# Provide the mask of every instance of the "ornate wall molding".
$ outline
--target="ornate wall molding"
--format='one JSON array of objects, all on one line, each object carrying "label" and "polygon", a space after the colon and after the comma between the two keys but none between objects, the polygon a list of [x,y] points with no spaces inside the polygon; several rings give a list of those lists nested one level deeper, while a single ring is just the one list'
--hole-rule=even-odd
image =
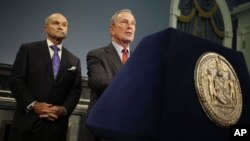
[{"label": "ornate wall molding", "polygon": [[[227,47],[232,48],[232,40],[233,36],[232,27],[232,22],[230,13],[229,9],[225,0],[216,0],[217,3],[219,8],[220,8],[223,19],[223,22],[227,24],[224,24],[224,32],[222,32],[214,28],[215,31],[219,31],[216,33],[224,37],[223,41],[223,45]],[[177,23],[178,17],[182,19],[183,20],[187,21],[191,19],[194,14],[195,9],[194,11],[193,9],[190,15],[185,17],[181,17],[181,12],[178,8],[178,6],[180,2],[180,0],[171,0],[170,11],[170,21],[169,25],[170,27],[177,28]],[[211,15],[211,13],[207,13],[200,9],[200,12],[203,12],[203,16],[205,13],[205,17],[207,14],[207,16]],[[213,8],[215,9],[210,12],[214,12],[216,8],[216,7]],[[199,8],[198,9],[199,11]]]}]

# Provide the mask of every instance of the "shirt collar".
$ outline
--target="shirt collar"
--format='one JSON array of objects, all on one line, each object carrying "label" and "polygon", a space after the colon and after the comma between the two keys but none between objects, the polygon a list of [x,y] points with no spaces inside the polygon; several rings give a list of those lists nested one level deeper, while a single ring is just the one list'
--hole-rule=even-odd
[{"label": "shirt collar", "polygon": [[[47,37],[47,44],[49,48],[51,46],[54,45]],[[58,45],[56,45],[61,51],[62,47],[62,43]]]},{"label": "shirt collar", "polygon": [[[123,47],[119,44],[114,41],[112,41],[113,46],[114,46],[117,51],[117,52],[122,53],[122,51],[124,47]],[[127,47],[128,53],[130,53],[130,47],[129,46]]]}]

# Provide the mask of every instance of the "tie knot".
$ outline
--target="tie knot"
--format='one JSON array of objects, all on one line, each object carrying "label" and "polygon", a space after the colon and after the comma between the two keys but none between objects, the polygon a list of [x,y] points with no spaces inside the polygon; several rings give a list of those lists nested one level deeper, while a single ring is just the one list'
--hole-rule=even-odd
[{"label": "tie knot", "polygon": [[124,65],[127,60],[128,58],[128,49],[127,48],[123,48],[122,53],[122,62]]},{"label": "tie knot", "polygon": [[51,45],[50,48],[55,52],[57,52],[61,49],[55,45]]},{"label": "tie knot", "polygon": [[123,52],[121,53],[128,54],[128,49],[126,48],[125,48],[121,51]]}]

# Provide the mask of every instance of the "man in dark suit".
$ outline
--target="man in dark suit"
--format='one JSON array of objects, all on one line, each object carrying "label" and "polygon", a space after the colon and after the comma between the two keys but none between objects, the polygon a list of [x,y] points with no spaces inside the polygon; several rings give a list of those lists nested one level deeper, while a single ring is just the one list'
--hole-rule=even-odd
[{"label": "man in dark suit", "polygon": [[[131,42],[132,42],[134,38],[136,22],[134,17],[131,11],[127,9],[123,9],[116,12],[111,18],[109,30],[112,38],[112,42],[107,46],[90,51],[87,55],[88,83],[91,90],[90,102],[88,111],[89,113],[92,107],[115,76],[130,55],[130,50],[129,46]],[[96,136],[94,141],[100,141]]]},{"label": "man in dark suit", "polygon": [[17,103],[15,112],[9,137],[9,141],[47,141],[51,140],[56,141],[66,141],[69,118],[78,102],[82,91],[81,82],[81,75],[80,60],[62,46],[62,40],[67,36],[68,21],[61,13],[54,13],[47,17],[45,21],[44,30],[47,35],[47,40],[35,42],[32,43],[22,44],[16,57],[13,67],[11,76],[10,87]]}]

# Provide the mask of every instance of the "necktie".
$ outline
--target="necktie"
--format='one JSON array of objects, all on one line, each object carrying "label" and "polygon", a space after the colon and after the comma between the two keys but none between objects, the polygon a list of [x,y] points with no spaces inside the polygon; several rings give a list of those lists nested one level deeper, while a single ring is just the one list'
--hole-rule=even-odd
[{"label": "necktie", "polygon": [[127,60],[128,58],[128,51],[125,47],[122,51],[122,62],[124,65]]},{"label": "necktie", "polygon": [[57,46],[53,45],[49,47],[54,51],[54,53],[52,57],[52,61],[54,76],[54,78],[55,80],[59,69],[60,61],[60,60],[58,53],[59,49],[60,50]]}]

